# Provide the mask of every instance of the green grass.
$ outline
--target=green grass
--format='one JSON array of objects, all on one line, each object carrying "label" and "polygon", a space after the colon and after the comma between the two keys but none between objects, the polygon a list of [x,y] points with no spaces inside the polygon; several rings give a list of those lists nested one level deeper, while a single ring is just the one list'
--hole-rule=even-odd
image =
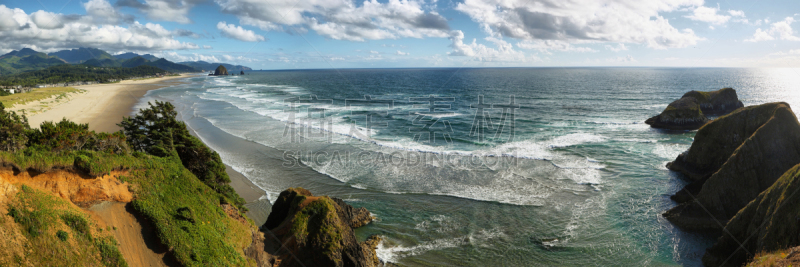
[{"label": "green grass", "polygon": [[[57,168],[74,168],[75,163],[95,174],[102,174],[114,170],[129,170],[128,174],[120,179],[132,183],[130,187],[136,196],[132,204],[134,209],[154,224],[160,241],[172,249],[177,260],[185,266],[244,266],[249,265],[242,252],[251,242],[250,227],[230,218],[221,208],[220,203],[224,197],[202,182],[183,166],[177,155],[158,157],[137,153],[130,155],[111,154],[102,152],[72,151],[64,151],[56,153],[28,148],[23,151],[14,153],[0,152],[0,162],[14,165],[23,170],[30,168],[41,172]],[[72,216],[52,218],[48,217],[47,222],[62,221],[72,229],[75,238],[85,232],[86,224]],[[96,245],[102,248],[109,243],[101,243]],[[55,237],[55,232],[49,236]]]},{"label": "green grass", "polygon": [[82,92],[86,90],[77,89],[70,87],[53,87],[51,88],[42,88],[34,89],[30,92],[22,93],[18,93],[10,95],[4,96],[0,96],[0,101],[7,107],[13,107],[14,105],[21,104],[38,101],[49,98],[54,96],[58,96],[59,100],[65,98],[67,93],[71,93]]},{"label": "green grass", "polygon": [[[34,266],[93,266],[101,263],[106,266],[127,266],[118,249],[115,240],[110,236],[103,236],[89,231],[92,224],[84,212],[67,201],[50,193],[22,185],[8,206],[8,216],[12,218],[16,226],[25,238],[25,244],[18,244],[32,249],[22,251],[24,255],[4,253],[0,259],[0,264],[18,265],[24,263],[28,263]],[[70,231],[77,238],[68,239]],[[104,254],[113,255],[107,258]]]}]

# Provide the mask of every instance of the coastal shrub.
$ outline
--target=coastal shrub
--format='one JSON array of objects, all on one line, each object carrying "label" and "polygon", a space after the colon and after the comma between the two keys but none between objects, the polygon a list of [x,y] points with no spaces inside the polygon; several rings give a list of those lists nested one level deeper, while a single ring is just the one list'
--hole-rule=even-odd
[{"label": "coastal shrub", "polygon": [[7,111],[4,106],[0,101],[0,151],[18,151],[24,149],[28,140],[27,133],[30,129],[27,118],[23,115],[21,116],[12,111]]},{"label": "coastal shrub", "polygon": [[30,131],[28,146],[33,146],[50,151],[79,150],[103,151],[111,153],[127,153],[128,149],[125,140],[126,138],[122,132],[108,133],[97,133],[89,130],[88,124],[80,124],[64,119],[57,123],[49,121],[43,122],[38,129]]},{"label": "coastal shrub", "polygon": [[68,233],[62,230],[59,230],[56,234],[57,237],[62,241],[67,241],[69,236]]},{"label": "coastal shrub", "polygon": [[126,267],[128,266],[126,262],[118,249],[118,245],[114,239],[109,237],[102,238],[95,239],[95,245],[100,252],[103,264],[108,267]]},{"label": "coastal shrub", "polygon": [[91,239],[91,235],[89,226],[89,222],[83,217],[75,214],[63,214],[61,217],[62,221],[68,226],[75,232],[80,235]]},{"label": "coastal shrub", "polygon": [[122,122],[118,125],[122,128],[131,148],[137,151],[145,152],[154,156],[165,157],[171,155],[174,150],[180,159],[184,167],[190,171],[199,179],[217,192],[223,195],[233,204],[243,211],[245,202],[234,190],[229,184],[230,179],[225,170],[225,166],[218,153],[210,149],[196,137],[192,136],[185,124],[176,118],[177,114],[172,103],[156,101],[154,105],[148,102],[149,108],[141,110],[136,116],[123,118]]},{"label": "coastal shrub", "polygon": [[42,212],[34,210],[33,211],[20,207],[11,207],[9,211],[8,215],[12,217],[16,223],[20,225],[30,237],[36,237],[40,236],[43,232],[46,225],[46,221],[42,213]]}]

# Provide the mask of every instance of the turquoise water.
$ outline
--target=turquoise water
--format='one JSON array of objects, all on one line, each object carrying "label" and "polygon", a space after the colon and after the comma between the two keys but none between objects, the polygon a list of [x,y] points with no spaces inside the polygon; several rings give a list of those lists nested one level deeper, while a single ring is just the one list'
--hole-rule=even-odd
[{"label": "turquoise water", "polygon": [[[663,166],[689,147],[695,132],[668,132],[649,128],[643,121],[689,90],[714,90],[724,87],[734,87],[745,105],[781,101],[799,105],[796,89],[798,71],[790,69],[523,68],[504,69],[410,69],[255,71],[243,76],[220,77],[194,76],[189,84],[149,92],[143,100],[168,100],[178,107],[180,115],[223,160],[267,192],[267,197],[249,207],[262,210],[257,220],[262,220],[269,203],[287,187],[302,186],[317,194],[341,197],[354,206],[366,206],[379,220],[357,230],[361,239],[377,233],[385,238],[378,251],[382,260],[410,266],[427,266],[674,265],[699,265],[704,250],[712,244],[716,236],[682,231],[669,224],[660,214],[675,205],[668,197],[686,183]],[[481,102],[486,109],[479,113],[477,107]]]}]

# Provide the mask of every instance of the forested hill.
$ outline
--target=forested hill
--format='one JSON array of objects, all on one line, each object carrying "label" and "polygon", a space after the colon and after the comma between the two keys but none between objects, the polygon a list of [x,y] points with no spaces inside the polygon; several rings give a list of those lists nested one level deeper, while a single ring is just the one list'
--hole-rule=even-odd
[{"label": "forested hill", "polygon": [[38,84],[47,84],[90,81],[105,82],[112,80],[117,80],[128,79],[138,77],[162,75],[167,74],[165,71],[157,67],[144,65],[130,68],[120,67],[97,67],[82,65],[75,65],[63,64],[45,69],[5,76],[0,76],[0,86],[5,86],[20,85],[26,87],[32,87]]}]

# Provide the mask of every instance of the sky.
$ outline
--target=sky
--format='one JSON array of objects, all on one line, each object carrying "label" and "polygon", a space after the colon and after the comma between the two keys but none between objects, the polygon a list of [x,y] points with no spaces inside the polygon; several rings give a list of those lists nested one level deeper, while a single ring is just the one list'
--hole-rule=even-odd
[{"label": "sky", "polygon": [[96,47],[114,54],[126,52],[147,53],[178,62],[198,60],[239,64],[256,69],[380,68],[448,67],[539,67],[594,66],[704,67],[800,67],[800,0],[752,1],[736,0],[713,2],[697,0],[347,0],[4,0],[0,4],[0,54],[27,47],[45,52],[82,47]]}]

